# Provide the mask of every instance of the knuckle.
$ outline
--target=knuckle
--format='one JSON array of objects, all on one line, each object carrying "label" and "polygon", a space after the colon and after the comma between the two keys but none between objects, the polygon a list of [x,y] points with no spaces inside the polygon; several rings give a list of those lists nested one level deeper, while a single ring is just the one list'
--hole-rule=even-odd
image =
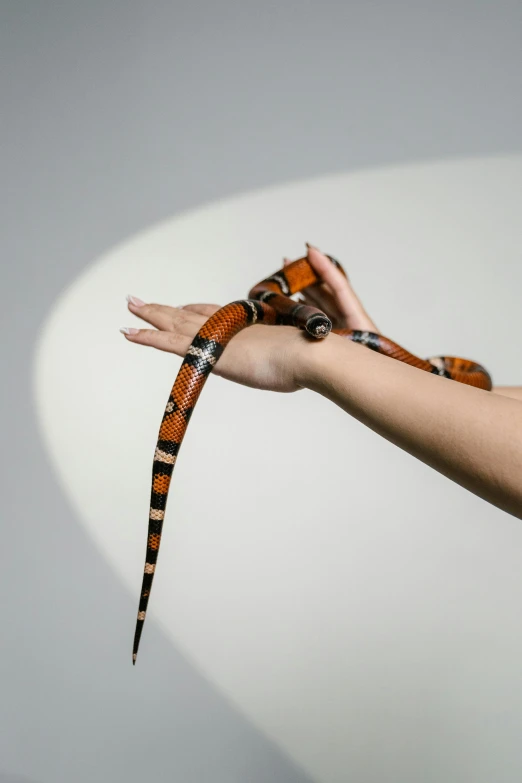
[{"label": "knuckle", "polygon": [[188,320],[186,316],[180,313],[175,313],[172,317],[172,327],[174,331],[182,331],[186,326],[188,324]]}]

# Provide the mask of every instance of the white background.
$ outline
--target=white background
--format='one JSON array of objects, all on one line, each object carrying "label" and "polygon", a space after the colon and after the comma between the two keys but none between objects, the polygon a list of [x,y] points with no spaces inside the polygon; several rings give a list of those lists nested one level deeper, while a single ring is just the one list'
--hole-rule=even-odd
[{"label": "white background", "polygon": [[[519,783],[522,771],[519,654],[519,523],[469,496],[309,394],[279,399],[211,379],[199,404],[176,471],[176,486],[138,667],[132,668],[130,653],[143,555],[150,466],[160,415],[179,360],[129,345],[116,330],[127,322],[126,293],[171,301],[243,297],[253,282],[276,268],[282,255],[299,256],[307,239],[342,257],[371,313],[390,336],[423,355],[448,351],[478,357],[501,383],[519,383],[520,164],[475,164],[473,160],[521,153],[522,119],[520,96],[522,6],[518,0],[360,3],[331,0],[150,0],[49,0],[0,3],[1,103],[0,315],[2,352],[0,394],[0,492],[2,623],[0,634],[0,783],[239,783],[302,783],[339,776],[362,783]],[[271,189],[261,211],[224,202],[223,212],[245,224],[208,223],[187,213],[264,189]],[[358,174],[329,218],[312,178]],[[260,507],[281,496],[302,514],[266,516],[276,530],[245,519],[243,509]],[[246,442],[258,444],[241,487],[226,480],[246,468],[245,448],[221,454],[221,442]],[[424,175],[382,179],[381,167],[433,165]],[[226,478],[212,497],[205,493],[204,460]],[[144,230],[168,222],[156,255]],[[343,484],[344,524],[328,504]],[[196,520],[188,511],[189,491],[195,487],[201,504]],[[124,245],[138,234],[145,241],[146,257]],[[327,462],[332,436],[346,459]],[[326,460],[310,478],[308,456]],[[106,476],[99,476],[107,454],[115,457]],[[281,187],[296,184],[290,205]],[[219,402],[223,416],[218,433],[214,407]],[[445,166],[460,159],[474,159],[459,168]],[[234,569],[220,572],[218,556]]]}]

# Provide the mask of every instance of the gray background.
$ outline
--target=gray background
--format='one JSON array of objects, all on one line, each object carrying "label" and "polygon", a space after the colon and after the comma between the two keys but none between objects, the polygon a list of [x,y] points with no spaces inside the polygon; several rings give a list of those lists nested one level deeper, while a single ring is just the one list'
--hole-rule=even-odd
[{"label": "gray background", "polygon": [[[3,329],[1,518],[2,528],[3,629],[0,638],[0,780],[39,783],[154,780],[159,781],[304,781],[308,778],[228,705],[151,624],[148,629],[157,667],[144,672],[130,693],[115,641],[125,635],[136,606],[84,533],[58,487],[39,440],[31,395],[31,367],[37,331],[58,292],[90,261],[118,241],[156,221],[215,198],[288,180],[390,162],[515,151],[521,148],[522,5],[518,2],[232,3],[20,2],[1,4],[2,156],[2,325]],[[99,633],[94,639],[81,620],[96,611]],[[520,770],[505,768],[501,780],[520,780]]]}]

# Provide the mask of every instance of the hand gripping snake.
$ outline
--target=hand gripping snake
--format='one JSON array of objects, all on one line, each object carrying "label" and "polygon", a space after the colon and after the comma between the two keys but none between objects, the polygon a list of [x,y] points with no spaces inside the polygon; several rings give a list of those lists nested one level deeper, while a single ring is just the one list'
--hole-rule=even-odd
[{"label": "hand gripping snake", "polygon": [[[207,378],[229,342],[241,330],[255,323],[292,325],[305,330],[313,339],[325,338],[331,331],[380,353],[425,371],[486,390],[492,390],[491,376],[482,366],[470,360],[454,357],[434,357],[425,360],[417,357],[381,334],[357,330],[333,329],[330,319],[320,310],[290,298],[306,288],[320,282],[307,258],[302,257],[259,283],[250,291],[248,299],[235,301],[221,308],[206,321],[192,341],[180,368],[169,397],[162,420],[153,460],[151,497],[146,556],[133,648],[133,664],[136,659],[157,561],[169,488],[175,462],[192,413]],[[332,256],[327,257],[346,276],[341,264]]]}]

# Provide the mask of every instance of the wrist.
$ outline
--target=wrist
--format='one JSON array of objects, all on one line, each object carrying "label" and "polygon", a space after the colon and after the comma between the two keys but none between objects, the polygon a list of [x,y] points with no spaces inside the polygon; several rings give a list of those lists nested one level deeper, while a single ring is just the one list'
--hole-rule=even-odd
[{"label": "wrist", "polygon": [[296,356],[295,377],[297,386],[321,393],[325,392],[328,382],[331,369],[340,361],[345,361],[349,357],[343,358],[346,352],[350,353],[355,345],[345,338],[331,333],[327,338],[320,340],[313,340],[305,335],[301,335]]}]

